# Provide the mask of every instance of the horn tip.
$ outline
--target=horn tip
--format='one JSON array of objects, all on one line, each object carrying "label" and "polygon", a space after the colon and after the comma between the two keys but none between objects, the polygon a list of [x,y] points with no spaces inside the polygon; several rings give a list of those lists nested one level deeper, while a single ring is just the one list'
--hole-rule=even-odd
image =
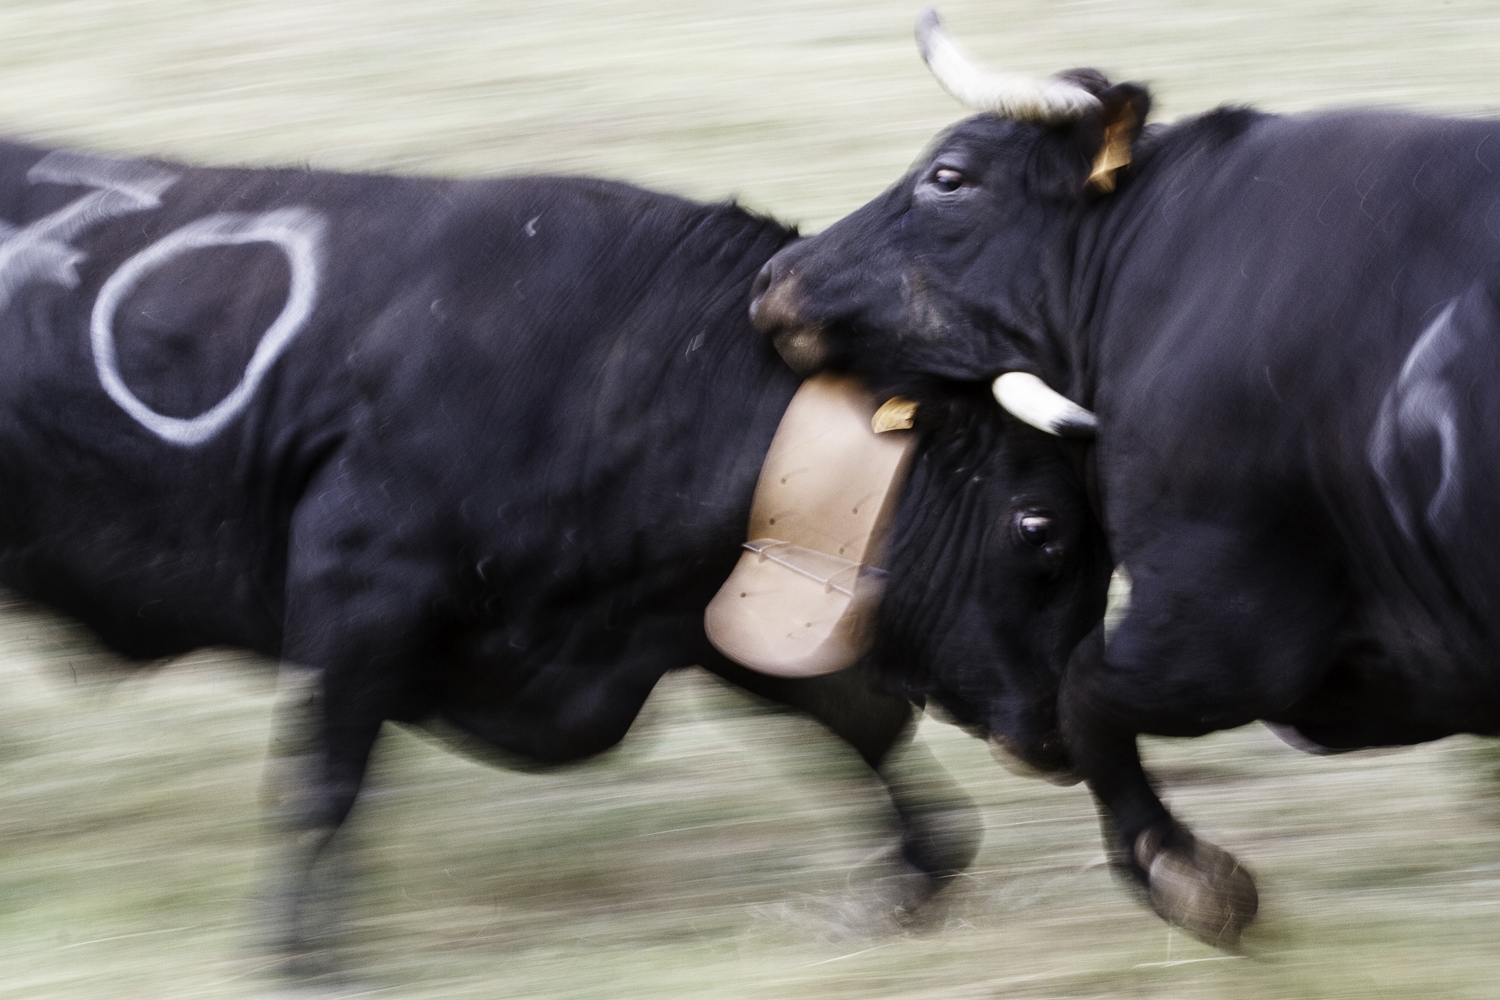
[{"label": "horn tip", "polygon": [[934,33],[941,31],[942,25],[935,6],[927,5],[918,16],[915,27],[915,34],[919,48],[925,60],[930,52],[931,39]]},{"label": "horn tip", "polygon": [[1052,435],[1066,438],[1087,439],[1097,435],[1097,420],[1096,415],[1073,402],[1051,388],[1039,377],[1029,372],[1013,371],[999,375],[992,384],[993,395],[1004,409],[1023,422]]},{"label": "horn tip", "polygon": [[1098,428],[1096,418],[1091,413],[1084,417],[1067,417],[1057,420],[1053,425],[1053,433],[1061,438],[1088,440],[1096,437]]}]

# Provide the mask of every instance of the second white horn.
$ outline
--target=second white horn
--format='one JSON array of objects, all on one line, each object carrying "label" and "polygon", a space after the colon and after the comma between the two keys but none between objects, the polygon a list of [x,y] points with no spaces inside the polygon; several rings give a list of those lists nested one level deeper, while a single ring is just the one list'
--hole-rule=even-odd
[{"label": "second white horn", "polygon": [[1092,437],[1097,429],[1097,419],[1094,413],[1080,406],[1048,386],[1036,375],[1023,372],[1008,372],[996,378],[992,386],[993,394],[1001,406],[1015,417],[1030,425],[1055,436],[1070,437]]}]

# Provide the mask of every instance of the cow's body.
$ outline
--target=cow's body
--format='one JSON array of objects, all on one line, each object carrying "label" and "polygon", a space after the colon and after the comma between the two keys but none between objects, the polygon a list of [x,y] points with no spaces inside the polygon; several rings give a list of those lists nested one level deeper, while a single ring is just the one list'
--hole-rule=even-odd
[{"label": "cow's body", "polygon": [[[731,206],[703,206],[606,182],[558,179],[446,181],[279,171],[207,170],[0,147],[0,216],[14,227],[0,244],[0,352],[0,583],[80,617],[119,650],[156,657],[207,644],[239,645],[320,671],[320,767],[294,821],[310,862],[350,810],[381,722],[441,720],[481,744],[545,763],[571,761],[614,745],[664,671],[700,663],[754,691],[815,713],[876,767],[911,725],[908,702],[869,691],[853,672],[797,682],[756,676],[721,658],[704,640],[702,611],[737,560],[759,467],[797,381],[743,315],[752,276],[792,233]],[[958,548],[942,568],[924,564],[914,588],[893,553],[887,656],[974,671],[976,657],[1041,658],[1054,677],[994,703],[995,720],[1025,750],[1055,729],[1055,673],[1084,626],[1076,614],[1021,635],[991,608],[994,591],[1050,580],[1056,568],[992,523],[1020,500],[1061,508],[1082,503],[1071,469],[1044,437],[963,405],[923,418],[948,444],[920,451],[900,520]],[[908,863],[930,878],[963,866],[977,845],[955,799],[934,806],[893,787]],[[1108,573],[1098,534],[1074,533],[1068,568]],[[1047,596],[1009,593],[1030,621]]]},{"label": "cow's body", "polygon": [[[990,380],[1007,370],[1035,373],[1098,416],[1094,469],[1112,552],[1132,578],[1132,605],[1105,649],[1102,626],[1075,654],[1061,688],[1063,729],[1073,765],[1107,807],[1119,863],[1140,878],[1160,911],[1210,940],[1232,940],[1254,912],[1253,888],[1231,860],[1177,826],[1146,780],[1135,747],[1136,734],[1196,735],[1265,718],[1327,748],[1413,743],[1457,732],[1500,732],[1500,523],[1490,510],[1500,481],[1500,298],[1500,124],[1374,111],[1278,117],[1231,109],[1135,136],[1148,104],[1142,89],[1078,75],[1096,93],[1090,114],[1052,126],[980,115],[953,128],[895,188],[845,220],[778,255],[761,278],[758,322],[778,336],[815,327],[824,358],[886,380]],[[1096,185],[1104,142],[1134,139],[1129,169]]]},{"label": "cow's body", "polygon": [[[1331,748],[1408,743],[1454,733],[1500,729],[1500,522],[1486,512],[1500,473],[1500,447],[1491,436],[1500,402],[1500,318],[1492,290],[1500,265],[1500,179],[1483,155],[1500,140],[1500,124],[1353,111],[1288,119],[1231,112],[1197,125],[1193,138],[1168,131],[1144,143],[1138,171],[1098,223],[1095,316],[1078,334],[1098,351],[1094,370],[1078,376],[1101,420],[1098,460],[1113,548],[1135,580],[1138,612],[1109,659],[1126,656],[1145,623],[1195,664],[1181,682],[1205,722],[1226,726],[1257,717],[1293,724]],[[1225,717],[1216,718],[1192,687],[1208,681],[1211,663],[1231,658],[1220,668]],[[1244,563],[1266,564],[1284,561],[1257,592]],[[1193,607],[1155,604],[1167,590],[1193,592]]]},{"label": "cow's body", "polygon": [[[423,656],[433,665],[392,679],[382,711],[394,719],[444,711],[451,689],[463,691],[456,712],[476,708],[460,666],[478,654],[506,662],[508,682],[542,700],[567,688],[581,701],[571,713],[537,709],[505,739],[541,759],[572,759],[615,742],[663,667],[643,650],[638,670],[602,677],[586,667],[644,639],[638,620],[692,618],[731,564],[758,462],[794,382],[730,322],[736,278],[788,237],[781,228],[726,209],[701,209],[616,186],[586,182],[436,182],[269,171],[186,171],[70,159],[100,176],[143,169],[176,179],[159,208],[99,221],[67,241],[81,256],[78,287],[33,276],[12,293],[2,335],[7,356],[0,466],[5,583],[83,619],[113,646],[137,656],[163,656],[207,644],[238,645],[337,672],[351,614],[382,656]],[[263,220],[285,211],[312,246],[313,307],[236,416],[204,441],[169,440],[106,395],[96,342],[101,287],[130,256],[223,209]],[[110,326],[122,383],[152,412],[181,420],[206,412],[238,383],[258,342],[291,297],[289,256],[274,243],[189,248],[144,273],[114,309]],[[24,179],[40,151],[7,150],[4,217],[25,225],[90,190]],[[736,380],[751,411],[716,427],[700,403],[724,385]],[[670,254],[679,253],[672,297],[641,293]],[[701,353],[708,336],[727,341]]]},{"label": "cow's body", "polygon": [[[701,576],[701,592],[681,596],[700,606],[732,564],[759,461],[796,382],[732,319],[739,275],[788,238],[782,228],[725,208],[703,209],[614,185],[583,181],[446,182],[279,171],[161,170],[179,176],[158,208],[100,221],[67,241],[82,257],[76,289],[37,276],[13,292],[4,326],[3,525],[6,582],[88,621],[114,646],[145,657],[212,643],[238,645],[300,661],[322,626],[284,626],[303,574],[397,576],[424,620],[473,618],[486,601],[517,626],[500,645],[516,664],[551,654],[534,646],[550,612],[571,617],[614,582],[642,581],[608,603],[669,614],[649,581],[670,592]],[[291,208],[315,247],[315,305],[235,417],[204,442],[167,441],[105,394],[89,333],[101,286],[129,258],[185,225],[228,210],[261,217]],[[124,385],[148,407],[168,417],[195,417],[229,394],[289,294],[288,257],[270,242],[186,250],[147,272],[113,312],[112,332]],[[40,152],[16,148],[4,156],[2,217],[23,224],[87,196],[90,188],[24,180]],[[732,382],[751,410],[718,424],[710,401]],[[671,297],[650,286],[654,270],[674,266]],[[380,570],[352,565],[368,550],[380,548]]]}]

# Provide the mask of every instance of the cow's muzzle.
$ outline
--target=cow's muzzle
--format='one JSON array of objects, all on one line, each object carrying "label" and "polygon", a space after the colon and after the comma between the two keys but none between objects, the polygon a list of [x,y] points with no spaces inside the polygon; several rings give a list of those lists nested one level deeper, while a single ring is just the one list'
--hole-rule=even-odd
[{"label": "cow's muzzle", "polygon": [[776,349],[786,363],[798,374],[807,377],[822,369],[829,355],[826,332],[822,326],[807,319],[804,299],[796,273],[783,262],[779,253],[764,265],[753,282],[750,317],[757,329],[769,335]]}]

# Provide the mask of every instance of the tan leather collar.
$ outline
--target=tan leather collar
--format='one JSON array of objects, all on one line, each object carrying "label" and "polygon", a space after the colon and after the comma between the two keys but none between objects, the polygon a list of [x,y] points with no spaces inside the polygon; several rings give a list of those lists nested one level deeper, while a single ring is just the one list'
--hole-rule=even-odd
[{"label": "tan leather collar", "polygon": [[753,502],[745,554],[704,613],[708,639],[726,656],[751,669],[779,676],[812,676],[850,667],[869,646],[885,573],[878,567],[916,440],[910,428],[916,405],[900,398],[879,402],[852,377],[820,374],[804,382],[784,414],[762,469]]}]

